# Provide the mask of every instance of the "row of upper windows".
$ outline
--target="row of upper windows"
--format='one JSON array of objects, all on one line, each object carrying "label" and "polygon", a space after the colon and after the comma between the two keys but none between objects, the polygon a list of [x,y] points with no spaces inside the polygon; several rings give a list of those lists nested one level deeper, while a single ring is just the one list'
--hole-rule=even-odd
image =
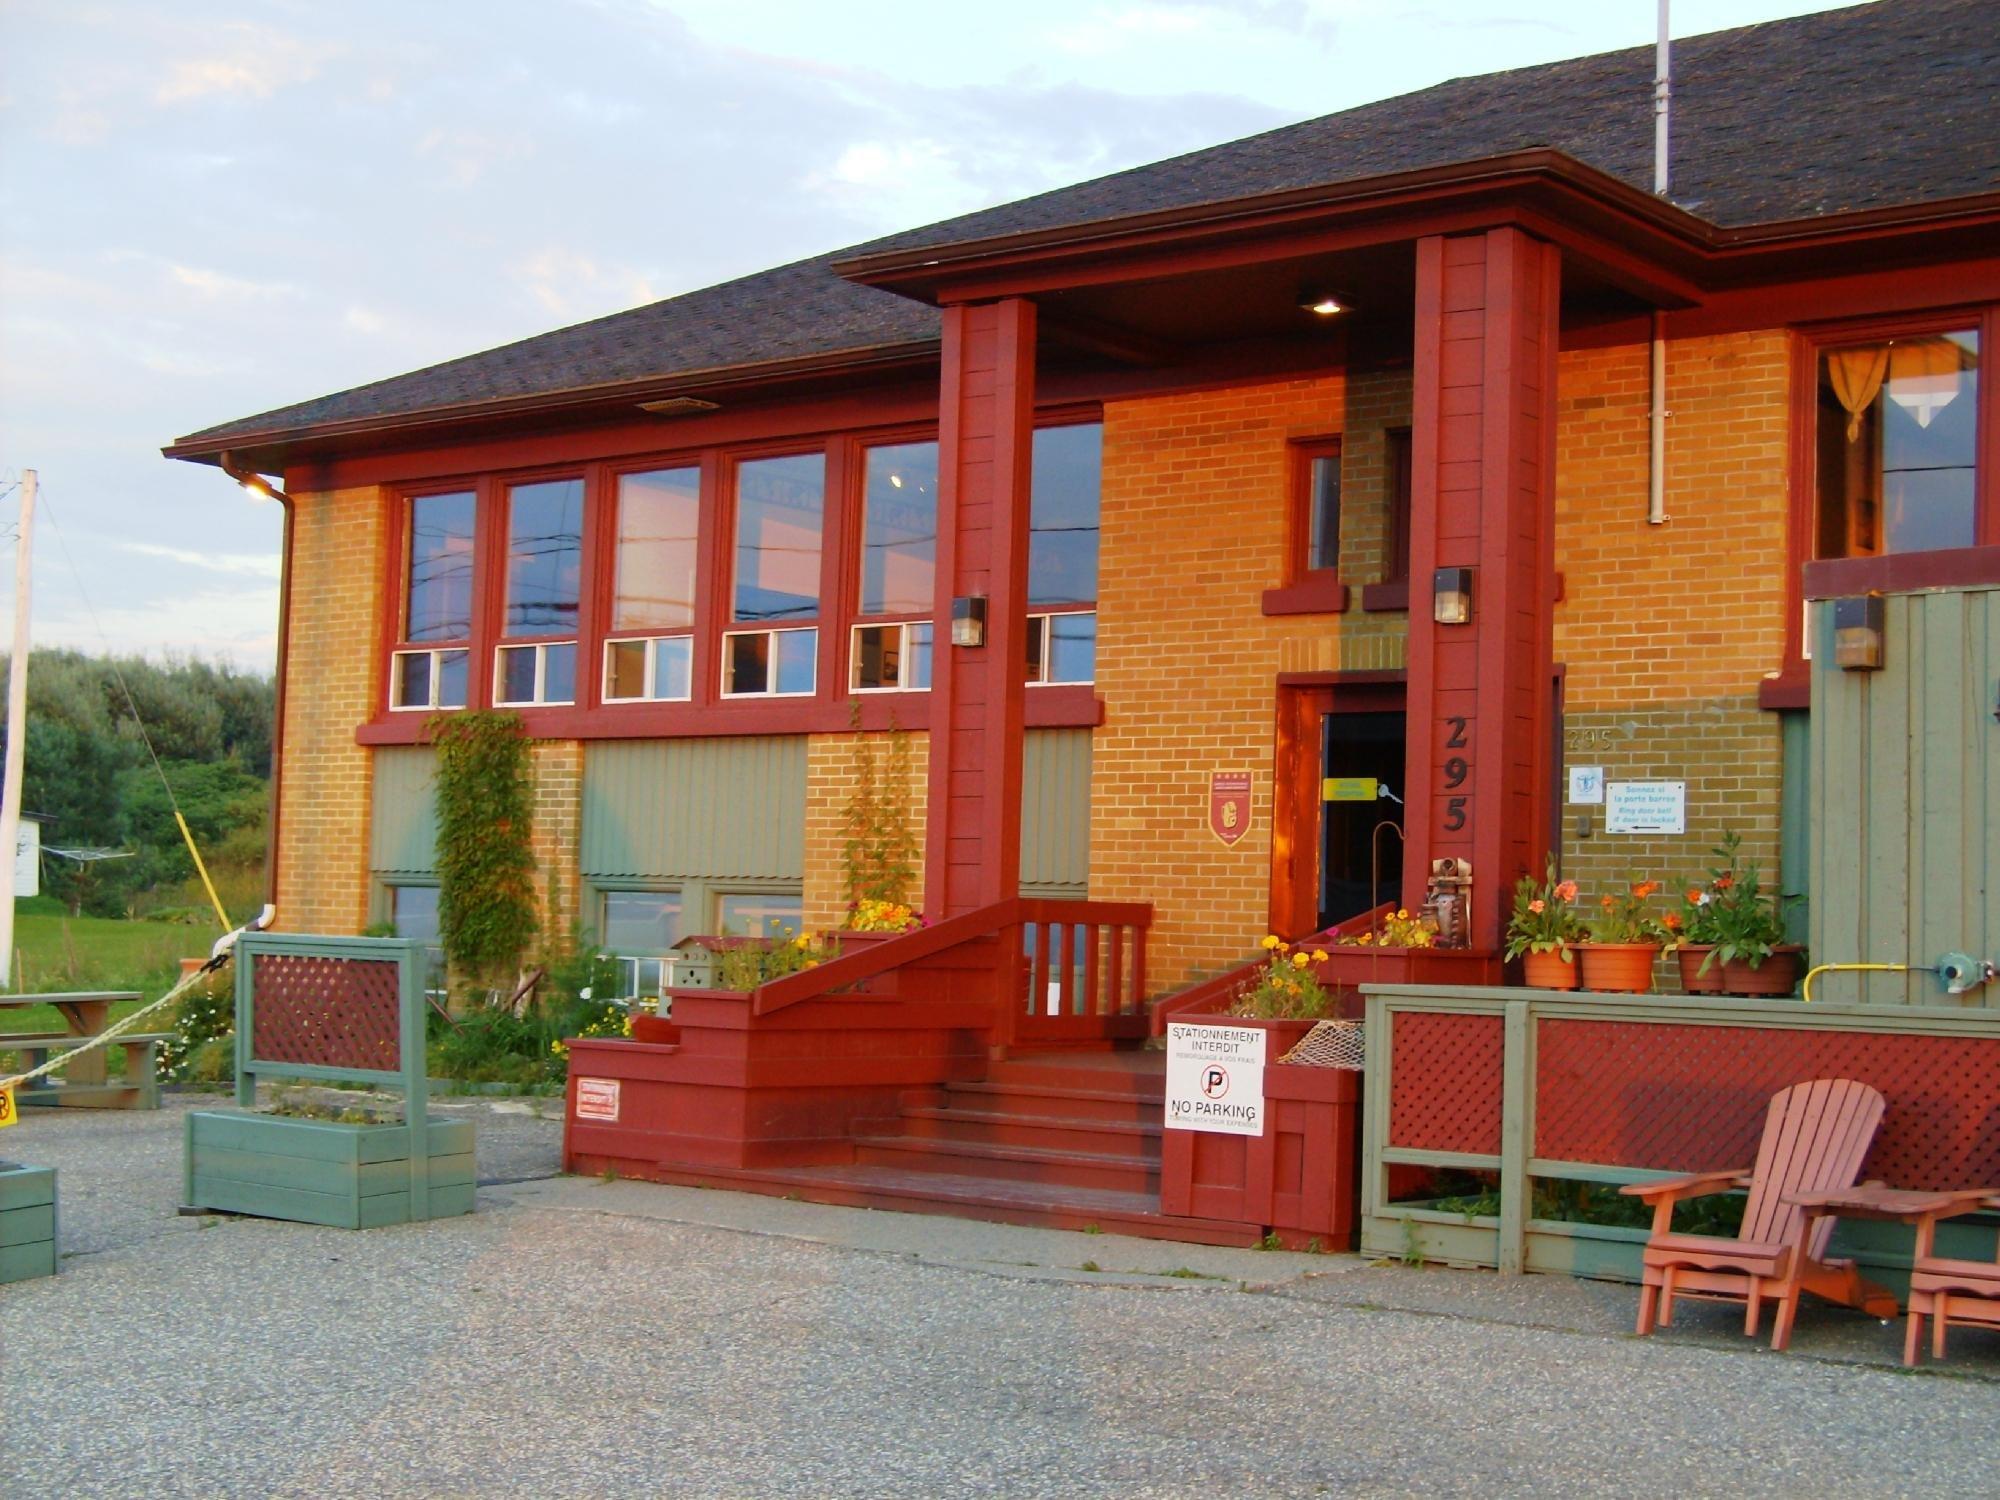
[{"label": "row of upper windows", "polygon": [[[824,451],[742,459],[721,467],[728,505],[707,508],[729,539],[718,688],[721,698],[813,695],[817,690],[825,600],[829,505],[849,504],[858,519],[847,671],[851,691],[921,691],[929,686],[938,525],[938,449],[935,441],[882,443],[861,448],[856,483],[832,477]],[[611,533],[608,618],[601,624],[600,700],[609,703],[690,700],[703,589],[699,576],[703,467],[691,463],[609,476],[604,497]],[[491,700],[500,705],[571,704],[578,700],[580,625],[591,577],[584,546],[587,479],[582,475],[509,484],[501,492],[496,530],[505,544]],[[1102,426],[1084,423],[1040,428],[1033,441],[1027,666],[1031,683],[1088,682],[1093,676]],[[391,662],[390,703],[396,709],[462,708],[469,700],[482,505],[475,490],[409,497],[400,638]]]}]

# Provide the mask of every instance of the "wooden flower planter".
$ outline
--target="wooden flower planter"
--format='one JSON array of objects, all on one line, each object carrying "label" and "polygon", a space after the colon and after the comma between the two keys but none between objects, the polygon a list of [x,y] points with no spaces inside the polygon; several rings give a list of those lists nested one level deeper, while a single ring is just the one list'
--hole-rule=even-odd
[{"label": "wooden flower planter", "polygon": [[57,1267],[56,1230],[56,1170],[0,1162],[0,1284],[54,1275]]},{"label": "wooden flower planter", "polygon": [[185,1116],[185,1202],[193,1207],[358,1230],[472,1212],[475,1192],[473,1127],[470,1121],[429,1121],[422,1204],[412,1211],[411,1131],[404,1124],[366,1125],[239,1111],[194,1111]]}]

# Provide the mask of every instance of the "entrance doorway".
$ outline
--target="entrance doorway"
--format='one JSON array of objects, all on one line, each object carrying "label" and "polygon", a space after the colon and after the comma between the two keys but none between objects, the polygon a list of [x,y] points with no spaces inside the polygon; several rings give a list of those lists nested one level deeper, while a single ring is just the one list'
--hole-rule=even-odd
[{"label": "entrance doorway", "polygon": [[1367,911],[1380,902],[1400,899],[1406,726],[1403,712],[1328,712],[1321,716],[1321,756],[1322,774],[1317,925],[1324,929]]},{"label": "entrance doorway", "polygon": [[1402,896],[1406,737],[1405,686],[1398,679],[1287,684],[1281,695],[1274,835],[1272,931],[1295,936],[1328,928]]}]

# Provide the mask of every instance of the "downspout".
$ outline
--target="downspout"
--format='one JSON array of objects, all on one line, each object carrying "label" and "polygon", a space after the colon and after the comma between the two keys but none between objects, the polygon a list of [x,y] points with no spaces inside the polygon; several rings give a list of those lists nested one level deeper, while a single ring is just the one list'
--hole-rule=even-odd
[{"label": "downspout", "polygon": [[270,812],[267,834],[265,913],[272,913],[277,905],[282,803],[282,763],[285,735],[295,507],[292,497],[254,472],[240,468],[231,452],[225,451],[218,456],[221,470],[251,493],[279,502],[283,512],[280,587],[270,771]]},{"label": "downspout", "polygon": [[[1666,525],[1666,315],[1655,307],[1652,313],[1652,433],[1652,450],[1646,473],[1646,524],[1653,527]],[[1666,15],[1669,0],[1660,0],[1660,39],[1654,51],[1654,77],[1652,81],[1652,190],[1665,199],[1668,168],[1668,107],[1674,93],[1674,71],[1668,54],[1670,29]]]},{"label": "downspout", "polygon": [[[1666,356],[1664,312],[1655,308],[1651,318],[1650,366],[1650,436],[1648,524],[1656,526],[1666,524],[1664,481],[1666,450]],[[1659,0],[1656,48],[1654,190],[1662,199],[1667,196],[1669,184],[1670,37],[1669,0]]]}]

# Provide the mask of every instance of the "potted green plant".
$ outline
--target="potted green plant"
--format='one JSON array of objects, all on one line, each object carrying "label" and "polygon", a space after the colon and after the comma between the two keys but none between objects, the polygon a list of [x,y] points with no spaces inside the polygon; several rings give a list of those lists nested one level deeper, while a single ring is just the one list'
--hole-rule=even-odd
[{"label": "potted green plant", "polygon": [[1269,956],[1250,982],[1238,994],[1226,1013],[1231,1018],[1262,1023],[1269,1033],[1269,1056],[1274,1060],[1299,1042],[1317,1021],[1333,1015],[1333,999],[1315,973],[1313,965],[1328,961],[1326,950],[1295,947],[1272,934],[1261,941]]},{"label": "potted green plant", "polygon": [[1568,991],[1578,986],[1578,973],[1574,956],[1576,944],[1585,937],[1588,928],[1574,904],[1578,889],[1575,881],[1558,879],[1553,855],[1547,861],[1544,879],[1539,882],[1524,874],[1516,884],[1514,903],[1507,930],[1506,958],[1522,960],[1524,982],[1531,987]]},{"label": "potted green plant", "polygon": [[1655,915],[1647,902],[1662,888],[1657,880],[1641,879],[1632,881],[1622,893],[1601,897],[1600,910],[1588,923],[1588,939],[1579,945],[1582,987],[1594,991],[1645,993],[1653,988],[1653,966],[1663,946],[1674,940],[1673,927]]},{"label": "potted green plant", "polygon": [[1758,865],[1739,861],[1740,836],[1731,831],[1712,852],[1723,862],[1712,869],[1706,887],[1690,892],[1689,906],[1700,913],[1689,920],[1690,934],[1699,933],[1704,951],[1690,976],[1688,961],[1683,961],[1683,978],[1692,993],[1724,993],[1742,996],[1784,997],[1791,994],[1797,981],[1800,946],[1786,943],[1780,900],[1763,890]]}]

